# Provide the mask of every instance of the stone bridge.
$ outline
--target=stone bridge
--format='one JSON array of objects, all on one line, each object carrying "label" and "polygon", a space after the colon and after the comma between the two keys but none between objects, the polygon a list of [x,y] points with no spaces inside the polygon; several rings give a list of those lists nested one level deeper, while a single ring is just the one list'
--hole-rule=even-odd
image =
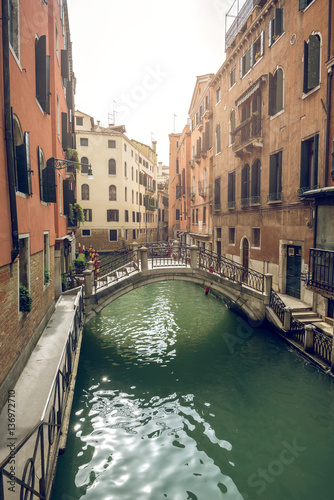
[{"label": "stone bridge", "polygon": [[263,321],[266,314],[266,308],[269,304],[272,282],[272,275],[265,275],[244,267],[230,260],[200,249],[196,246],[181,247],[175,241],[172,248],[144,247],[134,250],[113,261],[112,265],[101,266],[98,276],[94,270],[93,263],[89,263],[88,268],[85,272],[85,312],[87,321],[94,316],[115,299],[142,286],[157,282],[172,280],[193,282],[203,287],[203,296],[207,286],[214,292],[226,303],[228,307],[242,313],[255,322]]}]

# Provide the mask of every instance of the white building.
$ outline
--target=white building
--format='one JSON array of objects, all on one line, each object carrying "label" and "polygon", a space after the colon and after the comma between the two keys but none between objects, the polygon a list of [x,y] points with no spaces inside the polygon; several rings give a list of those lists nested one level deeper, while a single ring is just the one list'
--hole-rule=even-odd
[{"label": "white building", "polygon": [[[125,126],[116,126],[102,127],[98,121],[96,126],[92,117],[79,111],[75,111],[76,141],[79,161],[87,166],[83,165],[80,173],[77,174],[77,202],[84,208],[85,220],[78,230],[78,241],[87,248],[90,244],[98,251],[114,250],[133,242],[155,241],[158,223],[157,216],[157,184],[156,180],[157,168],[155,145],[153,149],[130,140],[125,136]],[[88,164],[92,167],[93,179],[88,173]]]}]

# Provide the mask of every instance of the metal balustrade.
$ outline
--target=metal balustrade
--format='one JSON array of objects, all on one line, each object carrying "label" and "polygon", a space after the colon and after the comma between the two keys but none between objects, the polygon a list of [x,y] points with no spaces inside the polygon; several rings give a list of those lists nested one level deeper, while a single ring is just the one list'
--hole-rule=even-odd
[{"label": "metal balustrade", "polygon": [[[41,419],[20,443],[16,444],[10,454],[0,465],[0,499],[5,500],[13,498],[13,491],[8,490],[8,481],[13,482],[20,495],[20,499],[26,499],[33,500],[37,498],[43,500],[47,498],[50,492],[52,484],[52,473],[57,455],[62,424],[68,397],[71,378],[80,329],[83,321],[83,291],[82,287],[76,299],[73,321],[69,331],[66,344],[61,355],[57,371]],[[15,466],[15,475],[11,466],[14,460]]]},{"label": "metal balustrade", "polygon": [[307,282],[307,286],[310,286],[318,289],[323,290],[330,292],[334,292],[334,251],[330,250],[327,250],[311,248],[309,256],[309,270]]}]

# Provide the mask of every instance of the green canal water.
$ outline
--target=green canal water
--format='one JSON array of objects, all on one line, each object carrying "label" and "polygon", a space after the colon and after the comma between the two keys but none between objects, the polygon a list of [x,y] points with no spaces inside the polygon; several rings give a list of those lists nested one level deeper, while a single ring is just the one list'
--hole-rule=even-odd
[{"label": "green canal water", "polygon": [[290,348],[269,329],[263,326],[256,328],[229,310],[215,296],[205,296],[203,287],[183,282],[163,282],[142,287],[116,300],[85,326],[82,348],[66,452],[59,459],[52,500],[183,500],[254,499],[277,500],[330,500],[334,498],[333,477],[334,453],[334,380],[320,371]]}]

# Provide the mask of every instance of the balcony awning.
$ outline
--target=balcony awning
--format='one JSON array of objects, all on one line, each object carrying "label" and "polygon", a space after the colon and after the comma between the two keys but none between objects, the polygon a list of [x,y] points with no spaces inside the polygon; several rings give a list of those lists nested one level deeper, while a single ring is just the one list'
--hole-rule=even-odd
[{"label": "balcony awning", "polygon": [[261,75],[244,93],[240,95],[238,99],[235,102],[237,106],[239,106],[244,102],[247,100],[259,89],[261,81],[265,79],[267,75]]},{"label": "balcony awning", "polygon": [[309,197],[313,198],[326,197],[334,197],[334,186],[331,186],[327,187],[315,189],[311,189],[303,192],[302,197],[306,198]]}]

